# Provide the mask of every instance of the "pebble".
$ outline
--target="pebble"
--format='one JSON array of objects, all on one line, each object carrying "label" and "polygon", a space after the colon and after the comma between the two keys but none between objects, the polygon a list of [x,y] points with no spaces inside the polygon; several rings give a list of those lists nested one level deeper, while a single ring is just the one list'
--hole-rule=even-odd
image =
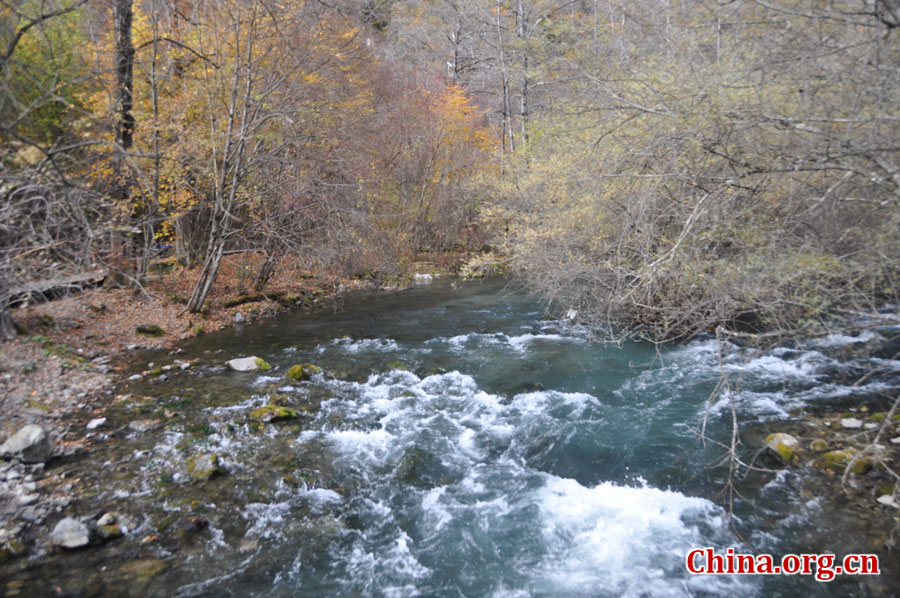
[{"label": "pebble", "polygon": [[879,427],[879,424],[875,423],[866,423],[864,426],[865,429],[875,429]]},{"label": "pebble", "polygon": [[97,418],[92,420],[85,426],[89,430],[93,430],[103,426],[107,423],[107,418]]},{"label": "pebble", "polygon": [[135,374],[127,378],[128,381],[137,381],[141,380],[142,377],[141,374]]},{"label": "pebble", "polygon": [[876,501],[881,504],[886,506],[890,506],[896,508],[900,508],[900,507],[892,495],[887,494],[887,495],[880,496]]},{"label": "pebble", "polygon": [[895,437],[890,440],[891,443],[896,445],[900,445],[900,436],[896,437]]}]

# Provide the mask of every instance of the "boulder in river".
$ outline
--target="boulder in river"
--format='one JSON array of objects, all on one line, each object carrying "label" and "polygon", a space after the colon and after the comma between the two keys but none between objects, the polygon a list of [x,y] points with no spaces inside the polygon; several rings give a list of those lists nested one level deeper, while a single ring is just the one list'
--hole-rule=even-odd
[{"label": "boulder in river", "polygon": [[50,540],[51,544],[65,548],[72,549],[78,548],[86,546],[90,543],[90,530],[87,525],[72,518],[65,518],[57,523],[50,535]]},{"label": "boulder in river", "polygon": [[783,433],[775,433],[769,435],[766,439],[765,451],[777,460],[784,464],[788,464],[792,460],[795,451],[800,445],[799,440],[789,434]]},{"label": "boulder in river", "polygon": [[251,357],[237,358],[233,359],[227,362],[227,366],[234,371],[242,372],[265,371],[271,370],[272,366],[264,360],[255,356],[249,356]]},{"label": "boulder in river", "polygon": [[17,457],[26,463],[43,463],[49,460],[53,453],[54,447],[52,440],[41,426],[34,424],[30,424],[21,429],[0,446],[0,456],[7,457]]},{"label": "boulder in river", "polygon": [[312,375],[321,373],[321,369],[317,366],[308,363],[306,364],[299,364],[291,367],[286,374],[287,378],[294,381],[304,381],[310,379]]},{"label": "boulder in river", "polygon": [[216,454],[204,454],[199,456],[189,459],[187,465],[187,472],[192,478],[198,481],[204,481],[222,473],[219,463],[218,458]]}]

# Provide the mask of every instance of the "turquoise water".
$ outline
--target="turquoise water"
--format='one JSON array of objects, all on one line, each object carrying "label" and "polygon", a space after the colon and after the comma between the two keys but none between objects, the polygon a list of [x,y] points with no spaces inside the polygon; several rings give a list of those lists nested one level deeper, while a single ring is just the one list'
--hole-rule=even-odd
[{"label": "turquoise water", "polygon": [[[843,347],[873,342],[874,336],[822,339],[803,348],[781,349],[758,355],[725,345],[722,364],[713,338],[662,349],[642,344],[604,345],[565,321],[548,319],[535,299],[508,290],[502,281],[459,285],[437,283],[398,293],[348,298],[343,314],[295,315],[222,332],[185,345],[178,359],[200,359],[195,367],[162,383],[133,385],[132,392],[154,396],[153,409],[179,409],[183,417],[152,434],[127,438],[141,473],[131,489],[97,480],[98,500],[130,513],[154,509],[157,516],[144,518],[137,534],[155,529],[160,517],[200,514],[210,526],[186,545],[165,544],[161,554],[172,564],[167,574],[139,590],[138,595],[219,596],[527,597],[887,595],[882,579],[844,577],[825,585],[806,577],[692,576],[685,571],[685,556],[693,547],[735,548],[743,552],[845,551],[863,541],[827,513],[827,501],[806,489],[796,473],[764,473],[740,478],[734,519],[727,514],[726,468],[716,463],[723,450],[713,442],[699,443],[697,434],[706,416],[710,439],[728,442],[731,413],[727,399],[708,400],[723,370],[742,384],[733,396],[750,444],[764,436],[766,422],[786,420],[792,411],[862,400],[875,401],[890,382],[882,378],[851,388],[852,370],[868,366],[836,355]],[[267,403],[274,392],[282,403],[305,413],[301,420],[254,430],[246,413]],[[181,473],[187,457],[216,451],[228,474],[198,486]],[[273,372],[240,374],[221,369],[226,359],[251,354],[273,364]],[[326,372],[306,382],[287,383],[282,375],[292,364],[314,362]],[[121,412],[122,423],[148,409]],[[202,437],[190,432],[200,423],[208,430]]]}]

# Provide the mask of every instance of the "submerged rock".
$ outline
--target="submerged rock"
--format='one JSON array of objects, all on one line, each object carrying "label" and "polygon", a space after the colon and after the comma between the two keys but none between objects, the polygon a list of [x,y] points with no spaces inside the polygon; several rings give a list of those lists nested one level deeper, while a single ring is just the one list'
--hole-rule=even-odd
[{"label": "submerged rock", "polygon": [[26,463],[43,463],[49,460],[53,453],[54,447],[53,442],[42,427],[35,424],[31,424],[24,427],[0,446],[0,456],[9,457],[17,457]]},{"label": "submerged rock", "polygon": [[296,411],[282,406],[274,405],[267,405],[250,412],[250,417],[254,420],[265,423],[296,418],[298,415]]},{"label": "submerged rock", "polygon": [[264,360],[255,356],[251,356],[249,357],[233,359],[227,362],[227,366],[234,371],[242,372],[265,371],[271,370],[272,366]]},{"label": "submerged rock", "polygon": [[72,518],[65,518],[57,523],[50,535],[50,541],[53,545],[71,549],[79,548],[90,544],[90,530],[87,525]]},{"label": "submerged rock", "polygon": [[321,373],[321,369],[319,367],[312,364],[307,363],[305,364],[299,364],[291,367],[286,374],[287,378],[294,381],[302,381],[309,380],[312,376],[312,375]]},{"label": "submerged rock", "polygon": [[[838,469],[843,469],[851,462],[856,454],[855,449],[844,449],[826,452],[821,458],[821,464],[827,468]],[[853,473],[859,475],[866,473],[871,467],[871,462],[866,457],[861,457],[854,462],[850,470]]]},{"label": "submerged rock", "polygon": [[133,421],[128,424],[128,429],[138,433],[144,433],[160,426],[161,422],[158,420],[147,419],[145,420],[137,420]]},{"label": "submerged rock", "polygon": [[189,459],[187,465],[187,471],[190,477],[198,481],[204,481],[222,473],[219,463],[218,458],[216,454],[205,454]]},{"label": "submerged rock", "polygon": [[784,464],[788,464],[793,458],[795,450],[799,449],[800,443],[798,439],[786,433],[777,433],[769,435],[766,439],[765,449],[767,454]]},{"label": "submerged rock", "polygon": [[154,558],[143,558],[123,564],[119,569],[119,572],[129,577],[142,578],[147,578],[152,577],[161,573],[167,568],[167,564],[160,559]]}]

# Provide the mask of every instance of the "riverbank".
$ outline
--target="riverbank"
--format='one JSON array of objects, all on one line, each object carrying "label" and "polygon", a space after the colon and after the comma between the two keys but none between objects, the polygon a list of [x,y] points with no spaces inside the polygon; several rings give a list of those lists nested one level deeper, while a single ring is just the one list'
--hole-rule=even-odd
[{"label": "riverbank", "polygon": [[[152,276],[141,293],[128,289],[92,289],[50,302],[33,304],[14,310],[13,316],[22,333],[13,342],[4,343],[0,352],[0,406],[4,415],[0,423],[0,443],[8,439],[27,426],[39,426],[46,434],[53,449],[47,457],[59,462],[91,451],[92,445],[101,435],[105,413],[115,399],[112,389],[125,378],[120,374],[130,366],[129,355],[143,349],[168,349],[185,340],[228,327],[258,321],[289,310],[336,311],[342,309],[344,296],[355,291],[384,287],[371,281],[320,275],[288,265],[280,270],[261,293],[247,289],[248,262],[234,258],[224,260],[218,287],[203,314],[186,314],[183,309],[191,289],[191,273],[173,268]],[[72,493],[78,486],[63,478],[44,476],[44,462],[26,463],[19,459],[0,461],[0,562],[31,553],[36,537],[48,535],[54,522],[75,498]],[[446,272],[449,263],[426,262],[415,265],[429,276]]]}]

